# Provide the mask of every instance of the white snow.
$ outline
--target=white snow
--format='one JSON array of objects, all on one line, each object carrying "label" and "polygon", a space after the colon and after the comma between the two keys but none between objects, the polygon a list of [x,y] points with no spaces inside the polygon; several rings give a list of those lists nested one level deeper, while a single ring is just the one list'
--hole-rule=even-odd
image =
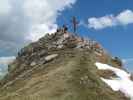
[{"label": "white snow", "polygon": [[96,62],[95,64],[99,70],[110,70],[114,72],[117,76],[118,78],[113,79],[109,79],[101,78],[104,82],[112,88],[112,90],[116,91],[120,91],[125,94],[125,96],[132,98],[130,99],[133,100],[133,82],[130,78],[130,74],[125,71],[121,69],[116,68],[106,64],[101,64],[103,63]]}]

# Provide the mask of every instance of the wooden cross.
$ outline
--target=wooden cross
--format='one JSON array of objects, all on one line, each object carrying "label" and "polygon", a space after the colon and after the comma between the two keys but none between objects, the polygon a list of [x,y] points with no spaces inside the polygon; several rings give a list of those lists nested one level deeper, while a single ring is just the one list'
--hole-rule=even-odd
[{"label": "wooden cross", "polygon": [[74,34],[76,32],[78,24],[78,22],[75,16],[73,16],[72,20],[73,28]]}]

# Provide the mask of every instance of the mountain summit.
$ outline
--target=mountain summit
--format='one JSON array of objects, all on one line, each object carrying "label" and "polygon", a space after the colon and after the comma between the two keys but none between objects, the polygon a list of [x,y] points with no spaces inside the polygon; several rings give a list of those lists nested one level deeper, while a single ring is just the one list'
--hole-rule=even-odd
[{"label": "mountain summit", "polygon": [[0,100],[129,100],[123,93],[119,92],[115,92],[106,84],[102,81],[100,77],[104,77],[107,78],[112,77],[116,77],[115,73],[111,71],[99,71],[95,65],[96,61],[103,63],[109,64],[114,66],[123,70],[121,61],[117,57],[113,58],[103,48],[99,43],[90,39],[85,39],[73,33],[68,32],[66,28],[60,28],[53,34],[48,34],[36,42],[32,43],[20,50],[16,59],[13,63],[8,66],[8,74],[1,80],[0,85]]}]

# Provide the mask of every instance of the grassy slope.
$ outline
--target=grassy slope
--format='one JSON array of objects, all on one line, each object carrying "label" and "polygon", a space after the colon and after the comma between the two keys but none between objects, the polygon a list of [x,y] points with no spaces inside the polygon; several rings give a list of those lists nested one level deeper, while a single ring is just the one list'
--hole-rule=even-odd
[{"label": "grassy slope", "polygon": [[41,66],[36,66],[32,69],[31,70],[26,72],[26,70],[22,75],[21,73],[21,78],[16,79],[12,84],[10,84],[4,88],[0,89],[0,100],[126,100],[128,99],[124,98],[122,94],[113,92],[110,88],[101,81],[99,76],[98,76],[96,67],[94,65],[95,61],[96,61],[94,56],[93,53],[82,51],[84,52],[78,51],[71,51],[67,50],[62,52],[58,52],[60,56],[56,59],[52,61],[51,62]]}]

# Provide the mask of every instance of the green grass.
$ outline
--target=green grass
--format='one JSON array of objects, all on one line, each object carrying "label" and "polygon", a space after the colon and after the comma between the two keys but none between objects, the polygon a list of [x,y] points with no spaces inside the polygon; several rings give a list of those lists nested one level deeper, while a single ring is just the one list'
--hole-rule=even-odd
[{"label": "green grass", "polygon": [[129,100],[126,98],[120,93],[112,91],[105,83],[100,80],[100,76],[97,74],[97,70],[95,65],[94,64],[96,61],[95,56],[94,54],[87,51],[69,50],[64,50],[60,51],[56,51],[54,52],[60,54],[58,58],[44,65],[38,66],[21,78],[19,78],[12,84],[3,89],[0,89],[0,100]]}]

